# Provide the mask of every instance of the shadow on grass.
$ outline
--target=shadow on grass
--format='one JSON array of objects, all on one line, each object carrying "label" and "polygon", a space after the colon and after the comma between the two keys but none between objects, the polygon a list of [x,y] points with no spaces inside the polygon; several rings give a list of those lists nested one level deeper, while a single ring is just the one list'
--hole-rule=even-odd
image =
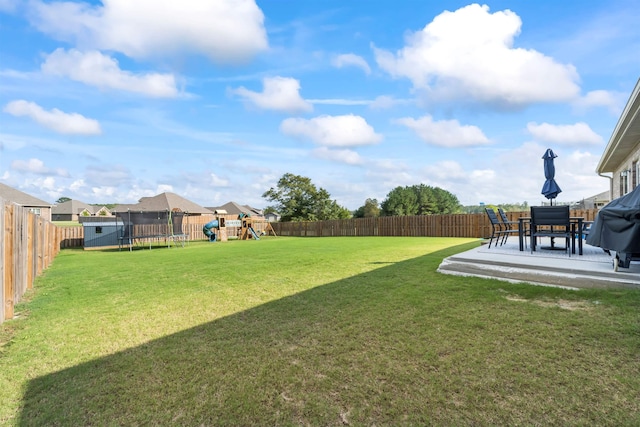
[{"label": "shadow on grass", "polygon": [[[448,377],[443,360],[447,351],[456,352],[456,344],[438,344],[436,354],[431,343],[445,340],[451,328],[471,328],[472,339],[481,338],[482,328],[474,324],[464,325],[451,320],[464,315],[469,303],[459,301],[465,285],[457,278],[434,273],[442,258],[460,250],[451,248],[318,287],[277,300],[104,357],[31,380],[25,390],[19,425],[313,425],[418,423],[439,422],[466,423],[474,418],[473,408],[459,409],[468,400],[484,400],[479,397],[465,396],[464,383]],[[487,395],[487,405],[498,395],[514,393],[514,384],[497,382],[489,385],[494,396]],[[485,417],[484,422],[501,422],[500,414]],[[495,332],[486,331],[489,340],[495,340]],[[480,302],[487,297],[477,291],[476,297]]]}]

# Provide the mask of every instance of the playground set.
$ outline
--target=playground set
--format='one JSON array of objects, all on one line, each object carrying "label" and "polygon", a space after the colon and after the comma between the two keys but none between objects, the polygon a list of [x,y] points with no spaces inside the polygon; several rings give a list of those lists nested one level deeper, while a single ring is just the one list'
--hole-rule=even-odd
[{"label": "playground set", "polygon": [[[247,214],[243,213],[238,215],[238,219],[230,220],[220,217],[209,222],[204,225],[202,231],[210,242],[222,241],[226,241],[230,239],[227,228],[233,228],[238,229],[234,237],[240,240],[250,240],[248,239],[260,240],[259,234],[255,229],[253,224],[257,222]],[[271,233],[276,237],[276,233],[267,221],[262,233],[266,234]]]}]

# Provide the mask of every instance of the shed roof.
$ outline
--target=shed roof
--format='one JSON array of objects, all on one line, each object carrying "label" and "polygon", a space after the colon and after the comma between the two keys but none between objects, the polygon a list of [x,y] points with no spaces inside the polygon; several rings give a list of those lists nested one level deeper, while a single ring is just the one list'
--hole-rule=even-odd
[{"label": "shed roof", "polygon": [[640,80],[638,80],[623,111],[599,162],[596,169],[597,173],[615,172],[632,152],[635,151],[640,143]]},{"label": "shed roof", "polygon": [[7,200],[22,206],[31,207],[50,207],[53,206],[49,203],[25,193],[7,185],[0,183],[0,198]]}]

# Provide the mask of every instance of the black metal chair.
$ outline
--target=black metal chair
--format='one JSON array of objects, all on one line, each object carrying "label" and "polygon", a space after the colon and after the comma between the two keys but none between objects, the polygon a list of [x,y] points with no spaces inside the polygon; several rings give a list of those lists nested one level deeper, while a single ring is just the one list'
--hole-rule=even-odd
[{"label": "black metal chair", "polygon": [[565,249],[571,257],[571,249],[570,245],[574,235],[571,226],[570,212],[568,206],[547,206],[535,207],[531,206],[530,237],[531,253],[536,250],[536,237],[550,237],[552,240],[556,238],[564,238],[566,243]]},{"label": "black metal chair", "polygon": [[494,238],[496,239],[494,247],[498,244],[499,240],[501,245],[506,241],[506,239],[509,235],[516,234],[519,232],[518,228],[513,229],[508,227],[499,220],[495,212],[492,208],[484,208],[490,221],[492,228],[492,234],[490,238],[489,247],[490,248]]},{"label": "black metal chair", "polygon": [[[508,217],[503,209],[499,207],[498,210],[499,219],[502,221],[503,227],[505,229],[513,228],[515,227],[519,227],[519,221],[511,221]],[[509,235],[510,234],[504,234],[502,243],[501,244],[505,243]],[[524,233],[525,237],[527,235],[527,231],[525,228]],[[526,238],[525,241],[524,239],[526,247]]]}]

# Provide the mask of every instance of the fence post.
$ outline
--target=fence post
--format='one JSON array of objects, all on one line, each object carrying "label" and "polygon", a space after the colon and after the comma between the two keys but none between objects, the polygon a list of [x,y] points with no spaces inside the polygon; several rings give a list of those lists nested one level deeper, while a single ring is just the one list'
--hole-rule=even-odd
[{"label": "fence post", "polygon": [[14,313],[13,308],[14,279],[13,274],[13,254],[14,250],[13,245],[14,238],[14,233],[12,229],[13,223],[13,214],[14,209],[12,204],[6,204],[4,207],[4,221],[3,225],[4,233],[3,245],[4,249],[3,276],[4,302],[3,300],[4,312],[4,320],[13,318]]}]

